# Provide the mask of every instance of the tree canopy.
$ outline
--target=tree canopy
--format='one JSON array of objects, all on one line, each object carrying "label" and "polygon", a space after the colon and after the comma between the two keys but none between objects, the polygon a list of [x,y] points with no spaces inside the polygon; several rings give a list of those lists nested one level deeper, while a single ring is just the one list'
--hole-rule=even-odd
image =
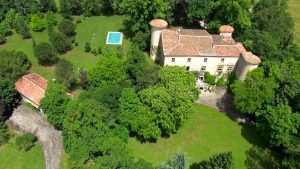
[{"label": "tree canopy", "polygon": [[28,59],[25,53],[17,51],[13,51],[1,50],[0,53],[0,76],[8,79],[14,82],[15,81],[19,79],[19,78],[27,73],[31,66],[31,62]]}]

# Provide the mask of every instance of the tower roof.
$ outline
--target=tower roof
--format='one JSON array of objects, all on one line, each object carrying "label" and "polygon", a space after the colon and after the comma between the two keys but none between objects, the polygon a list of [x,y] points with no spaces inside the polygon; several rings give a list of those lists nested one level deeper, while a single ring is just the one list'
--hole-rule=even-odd
[{"label": "tower roof", "polygon": [[261,63],[261,59],[257,56],[255,55],[251,52],[243,52],[242,55],[245,61],[251,64],[257,65]]},{"label": "tower roof", "polygon": [[234,32],[234,28],[232,26],[228,25],[222,25],[219,30],[221,34],[222,33],[233,33]]},{"label": "tower roof", "polygon": [[151,21],[150,24],[152,26],[158,28],[165,28],[169,25],[168,24],[165,20],[161,19],[155,19]]}]

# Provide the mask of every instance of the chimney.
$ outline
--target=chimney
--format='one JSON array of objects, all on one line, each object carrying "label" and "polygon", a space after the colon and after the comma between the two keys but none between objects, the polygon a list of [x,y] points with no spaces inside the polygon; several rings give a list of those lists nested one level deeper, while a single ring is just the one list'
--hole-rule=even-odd
[{"label": "chimney", "polygon": [[220,34],[220,36],[225,37],[232,37],[232,33],[234,32],[234,28],[232,26],[228,25],[222,25],[219,30]]}]

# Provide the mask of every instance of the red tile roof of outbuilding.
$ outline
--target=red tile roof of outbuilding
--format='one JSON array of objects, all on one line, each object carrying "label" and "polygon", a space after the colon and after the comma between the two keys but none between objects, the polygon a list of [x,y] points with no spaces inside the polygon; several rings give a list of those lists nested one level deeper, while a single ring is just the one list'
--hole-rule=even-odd
[{"label": "red tile roof of outbuilding", "polygon": [[45,91],[47,87],[48,81],[39,75],[34,73],[32,73],[24,76],[16,82],[15,86],[16,90],[32,102],[34,107],[39,108],[41,99],[44,97],[45,97]]}]

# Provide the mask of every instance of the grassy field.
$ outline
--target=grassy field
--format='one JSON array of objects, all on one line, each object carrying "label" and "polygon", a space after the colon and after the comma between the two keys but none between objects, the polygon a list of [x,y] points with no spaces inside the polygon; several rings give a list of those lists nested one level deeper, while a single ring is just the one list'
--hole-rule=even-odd
[{"label": "grassy field", "polygon": [[290,12],[294,20],[295,24],[295,31],[294,29],[295,35],[295,39],[298,44],[300,44],[300,1],[298,0],[289,0],[288,3]]},{"label": "grassy field", "polygon": [[[94,42],[91,43],[92,47],[96,49],[100,46],[104,48],[106,41],[107,33],[110,31],[120,31],[122,28],[123,16],[97,16],[95,17],[84,18],[82,17],[76,17],[76,19],[80,19],[83,21],[77,25],[76,32],[77,32],[76,39],[78,46],[74,46],[73,50],[61,56],[60,57],[68,60],[72,62],[76,68],[84,67],[89,70],[96,65],[99,56],[95,56],[90,53],[84,52],[84,46],[86,42],[91,42],[93,34],[95,35]],[[0,46],[0,50],[6,49],[9,50],[16,50],[25,52],[28,56],[33,65],[30,71],[37,73],[43,76],[48,79],[54,78],[54,66],[48,67],[41,66],[37,63],[37,59],[33,56],[32,39],[27,40],[23,40],[17,33],[7,38],[7,43]],[[42,42],[48,42],[48,34],[46,30],[42,32],[32,32],[33,37],[37,43]],[[129,47],[131,43],[126,39],[125,39],[122,46],[126,52]],[[57,16],[58,20],[62,20],[60,16]]]},{"label": "grassy field", "polygon": [[0,147],[0,168],[3,169],[41,169],[45,168],[44,163],[44,157],[43,152],[41,146],[37,145],[30,150],[26,152],[27,151],[19,151],[16,145],[15,144],[14,139],[11,139],[10,142]]},{"label": "grassy field", "polygon": [[163,138],[158,140],[157,143],[141,143],[131,137],[128,144],[128,147],[132,152],[135,157],[142,158],[155,165],[167,159],[174,153],[179,150],[184,152],[187,156],[189,164],[207,159],[214,154],[232,150],[234,156],[235,168],[240,169],[247,168],[243,165],[246,158],[245,152],[254,144],[261,144],[261,140],[257,140],[257,134],[254,129],[248,126],[241,127],[237,122],[232,120],[223,113],[218,112],[215,110],[206,106],[200,105],[195,105],[195,112],[185,123],[180,129],[177,134],[172,135],[170,138]]}]

